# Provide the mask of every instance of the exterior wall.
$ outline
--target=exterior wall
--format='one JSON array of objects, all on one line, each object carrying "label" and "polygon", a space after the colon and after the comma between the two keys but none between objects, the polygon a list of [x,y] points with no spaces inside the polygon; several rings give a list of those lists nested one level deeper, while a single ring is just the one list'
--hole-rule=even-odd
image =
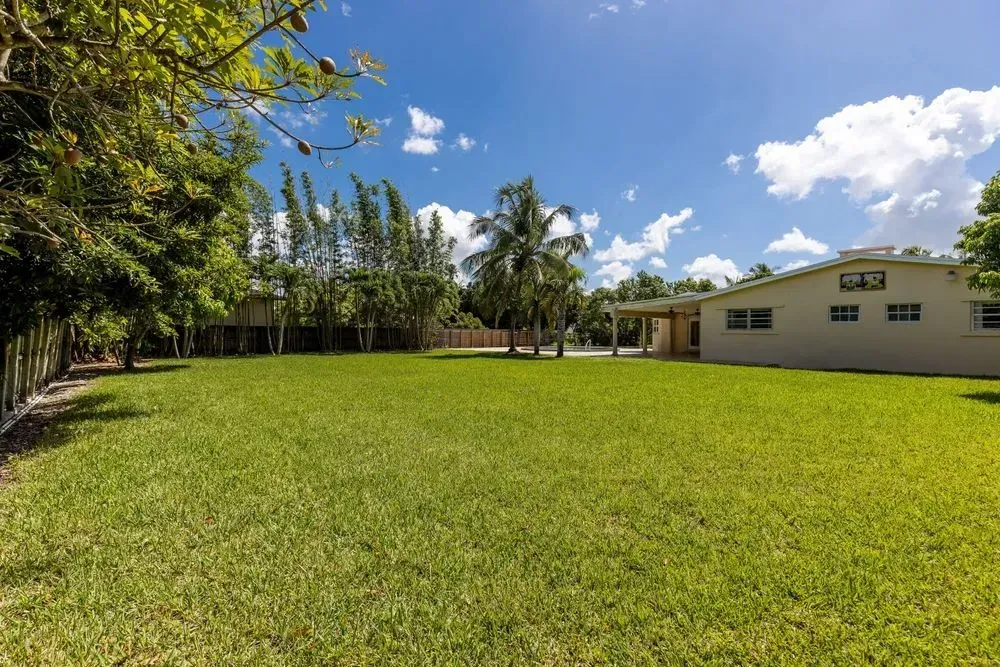
[{"label": "exterior wall", "polygon": [[[701,356],[704,360],[772,364],[789,367],[833,369],[841,368],[970,375],[1000,375],[1000,333],[972,332],[970,301],[990,300],[988,296],[968,289],[964,279],[973,271],[971,267],[872,260],[866,258],[718,296],[701,302]],[[734,308],[773,308],[772,331],[726,331],[726,310]],[[840,273],[885,271],[886,288],[881,290],[840,292]],[[888,322],[885,315],[886,303],[922,303],[921,322]],[[860,305],[860,322],[830,323],[830,305]],[[950,282],[944,278],[949,270],[956,270],[959,278]]]},{"label": "exterior wall", "polygon": [[664,355],[669,353],[670,340],[669,319],[654,319],[657,325],[658,330],[653,332],[651,336],[651,348],[654,354],[660,355]]},{"label": "exterior wall", "polygon": [[[652,349],[655,354],[662,355],[680,355],[692,353],[697,353],[697,349],[693,350],[689,349],[689,331],[688,327],[691,316],[697,313],[696,308],[677,309],[673,319],[659,318],[659,332],[653,334],[652,343]],[[671,348],[671,339],[674,343]]]},{"label": "exterior wall", "polygon": [[227,326],[238,326],[242,325],[253,326],[269,326],[274,318],[272,312],[274,300],[256,296],[252,296],[238,304],[236,310],[228,314],[220,324]]}]

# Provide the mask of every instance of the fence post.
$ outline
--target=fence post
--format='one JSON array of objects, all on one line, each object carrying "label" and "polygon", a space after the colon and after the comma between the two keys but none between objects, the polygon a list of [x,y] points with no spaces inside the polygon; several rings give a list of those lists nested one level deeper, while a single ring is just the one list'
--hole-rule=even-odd
[{"label": "fence post", "polygon": [[41,340],[41,354],[39,376],[39,386],[47,385],[48,381],[49,353],[52,323],[51,319],[45,318],[43,326],[43,332]]},{"label": "fence post", "polygon": [[14,411],[18,402],[18,383],[21,366],[21,355],[23,336],[18,336],[13,339],[10,348],[10,364],[7,377],[8,390],[6,396],[6,402],[3,408],[9,411]]},{"label": "fence post", "polygon": [[33,350],[37,331],[33,328],[23,335],[22,352],[22,360],[18,391],[20,402],[26,402],[30,399],[32,366],[32,350]]},{"label": "fence post", "polygon": [[72,325],[69,321],[65,321],[62,339],[62,345],[60,349],[59,371],[61,375],[67,372],[71,364],[72,357],[73,335]]},{"label": "fence post", "polygon": [[6,415],[8,391],[9,382],[8,378],[10,365],[11,350],[11,346],[5,339],[0,342],[0,424],[4,423]]}]

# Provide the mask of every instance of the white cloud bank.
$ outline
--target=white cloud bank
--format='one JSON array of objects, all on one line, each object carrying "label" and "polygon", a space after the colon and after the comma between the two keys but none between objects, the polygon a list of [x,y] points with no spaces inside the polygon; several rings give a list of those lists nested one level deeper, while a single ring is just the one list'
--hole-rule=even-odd
[{"label": "white cloud bank", "polygon": [[622,261],[633,262],[654,254],[661,255],[665,252],[670,243],[670,234],[675,232],[688,220],[693,216],[694,212],[693,208],[685,208],[674,216],[664,213],[656,220],[647,225],[643,231],[641,240],[633,242],[626,242],[621,235],[615,235],[609,247],[595,253],[595,258],[600,262]]},{"label": "white cloud bank", "polygon": [[649,264],[654,268],[663,269],[667,268],[667,263],[662,257],[654,256],[649,260]]},{"label": "white cloud bank", "polygon": [[785,233],[782,237],[771,242],[763,252],[767,253],[798,252],[805,252],[817,255],[821,255],[826,254],[829,250],[828,244],[823,243],[814,238],[806,237],[804,233],[797,227],[793,227],[791,232]]},{"label": "white cloud bank", "polygon": [[697,280],[708,278],[718,286],[725,286],[727,277],[734,280],[739,277],[740,273],[736,264],[732,259],[722,259],[713,253],[706,256],[697,257],[689,264],[685,264],[682,268],[689,276]]},{"label": "white cloud bank", "polygon": [[622,280],[630,277],[632,273],[632,269],[631,265],[616,261],[601,266],[595,273],[598,276],[607,276],[602,281],[602,285],[606,287],[612,287]]},{"label": "white cloud bank", "polygon": [[775,269],[775,273],[781,273],[805,267],[811,263],[810,260],[804,259],[797,259],[791,261],[784,265]]},{"label": "white cloud bank", "polygon": [[967,161],[990,148],[1000,134],[1000,86],[981,92],[955,88],[944,91],[928,104],[919,96],[889,97],[859,105],[850,105],[819,121],[810,135],[793,143],[774,141],[762,144],[756,149],[757,171],[769,179],[768,193],[779,197],[806,198],[821,181],[847,181],[842,191],[865,208],[872,225],[858,241],[864,243],[918,244],[948,250],[957,238],[957,227],[972,220],[982,184],[968,173]]},{"label": "white cloud bank", "polygon": [[600,224],[600,215],[595,208],[592,213],[582,213],[580,216],[580,225],[582,230],[587,231],[592,231],[598,228]]},{"label": "white cloud bank", "polygon": [[467,136],[463,133],[460,133],[454,144],[452,146],[467,152],[473,148],[477,143],[475,139]]},{"label": "white cloud bank", "polygon": [[453,252],[453,259],[455,266],[461,270],[461,262],[469,255],[486,247],[488,241],[484,238],[472,239],[470,233],[470,224],[478,217],[474,213],[464,210],[454,211],[450,207],[433,202],[417,210],[416,215],[419,219],[424,230],[428,229],[432,212],[437,210],[442,220],[444,230],[447,235],[456,238],[456,245]]}]

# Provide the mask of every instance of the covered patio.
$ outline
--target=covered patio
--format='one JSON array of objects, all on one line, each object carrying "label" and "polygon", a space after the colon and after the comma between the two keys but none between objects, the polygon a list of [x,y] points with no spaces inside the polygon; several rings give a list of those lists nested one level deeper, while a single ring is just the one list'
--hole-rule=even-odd
[{"label": "covered patio", "polygon": [[[700,353],[700,321],[701,317],[700,300],[706,294],[689,292],[674,296],[649,300],[608,304],[601,309],[612,316],[612,356],[619,356],[619,317],[640,318],[640,343],[643,354],[649,354],[651,343],[653,355],[668,357],[697,357]],[[652,332],[647,330],[647,319],[653,320]]]}]

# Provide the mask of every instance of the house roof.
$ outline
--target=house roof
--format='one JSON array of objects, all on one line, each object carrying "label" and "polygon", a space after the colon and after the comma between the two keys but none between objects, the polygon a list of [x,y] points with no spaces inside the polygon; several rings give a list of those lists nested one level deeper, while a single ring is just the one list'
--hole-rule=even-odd
[{"label": "house roof", "polygon": [[962,260],[949,257],[935,257],[872,253],[853,253],[745,283],[736,284],[711,291],[698,293],[688,292],[669,297],[640,301],[609,304],[603,307],[601,311],[608,312],[615,310],[640,310],[665,306],[671,306],[689,302],[700,302],[737,291],[755,287],[815,271],[860,260],[872,260],[882,262],[891,262],[914,263],[954,266],[962,266]]}]

